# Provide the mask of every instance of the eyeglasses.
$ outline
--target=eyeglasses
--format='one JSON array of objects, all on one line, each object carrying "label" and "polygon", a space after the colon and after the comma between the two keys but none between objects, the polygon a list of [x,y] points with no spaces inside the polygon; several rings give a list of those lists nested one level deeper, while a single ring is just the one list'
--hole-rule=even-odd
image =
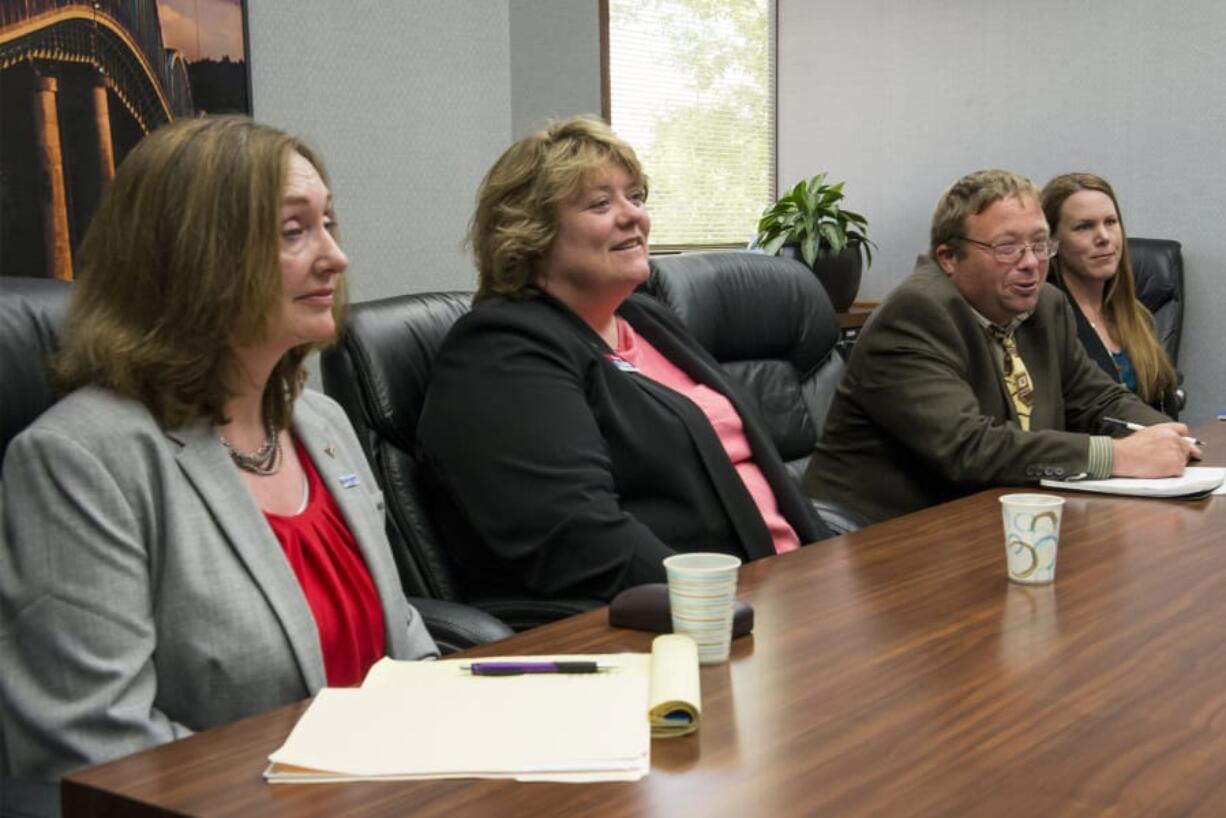
[{"label": "eyeglasses", "polygon": [[966,242],[982,247],[991,251],[996,261],[1005,264],[1016,264],[1022,259],[1027,249],[1031,250],[1038,259],[1044,260],[1049,259],[1056,255],[1059,247],[1059,241],[1055,238],[1049,238],[1028,243],[1012,241],[1007,241],[991,244],[961,236],[951,237]]}]

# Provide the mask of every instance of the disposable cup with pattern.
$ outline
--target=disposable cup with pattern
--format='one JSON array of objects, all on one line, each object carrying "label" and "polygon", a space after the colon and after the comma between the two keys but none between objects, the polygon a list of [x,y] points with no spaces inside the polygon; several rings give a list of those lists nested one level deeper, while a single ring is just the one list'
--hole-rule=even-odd
[{"label": "disposable cup with pattern", "polygon": [[1023,493],[1003,495],[1000,499],[1002,510],[1008,576],[1011,581],[1024,584],[1044,584],[1054,581],[1064,498],[1050,494]]},{"label": "disposable cup with pattern", "polygon": [[670,605],[674,632],[690,635],[698,645],[700,664],[715,664],[727,661],[730,652],[733,612],[737,575],[742,560],[732,555],[709,553],[687,553],[670,556],[663,562],[668,578]]}]

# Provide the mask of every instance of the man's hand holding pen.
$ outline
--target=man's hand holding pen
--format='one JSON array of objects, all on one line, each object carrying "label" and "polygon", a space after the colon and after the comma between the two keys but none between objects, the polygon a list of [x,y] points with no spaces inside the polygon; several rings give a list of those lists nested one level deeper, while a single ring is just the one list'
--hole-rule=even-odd
[{"label": "man's hand holding pen", "polygon": [[1145,427],[1112,419],[1103,419],[1107,422],[1119,424],[1133,432],[1129,436],[1113,440],[1113,475],[1125,477],[1170,477],[1182,475],[1189,459],[1201,459],[1201,442],[1189,436],[1187,427],[1184,423],[1171,422]]},{"label": "man's hand holding pen", "polygon": [[[1150,427],[1141,424],[1127,421],[1111,417],[1103,417],[1101,422],[1133,432],[1138,432]],[[1205,443],[1201,440],[1187,435],[1187,429],[1186,425],[1176,422],[1172,424],[1158,424],[1161,425],[1172,425],[1182,428],[1183,432],[1184,438],[1188,443],[1198,448],[1204,447]]]}]

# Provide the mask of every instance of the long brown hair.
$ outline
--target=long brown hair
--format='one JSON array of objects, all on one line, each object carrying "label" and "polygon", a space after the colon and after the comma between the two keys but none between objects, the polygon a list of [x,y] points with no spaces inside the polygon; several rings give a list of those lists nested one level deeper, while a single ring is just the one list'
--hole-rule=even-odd
[{"label": "long brown hair", "polygon": [[[172,428],[201,416],[215,424],[224,423],[223,406],[234,393],[235,347],[260,341],[267,332],[281,292],[278,213],[291,155],[296,151],[314,166],[327,186],[327,175],[318,157],[297,138],[239,116],[178,120],[144,138],[126,157],[95,213],[79,252],[81,262],[68,316],[67,341],[55,364],[59,379],[66,389],[95,383],[143,403],[163,428]],[[304,380],[303,361],[314,345],[302,345],[285,354],[270,376],[263,399],[266,416],[284,427]],[[346,302],[341,278],[332,308],[339,327]]]},{"label": "long brown hair", "polygon": [[[1136,289],[1123,219],[1115,193],[1107,181],[1091,173],[1080,172],[1064,174],[1053,178],[1044,188],[1041,195],[1041,204],[1052,234],[1056,235],[1064,202],[1072,195],[1081,191],[1101,192],[1110,198],[1119,221],[1121,240],[1120,262],[1116,274],[1107,282],[1104,292],[1103,316],[1109,327],[1129,357],[1137,377],[1138,395],[1147,402],[1154,403],[1178,387],[1178,377],[1173,365],[1157,338],[1153,317],[1136,296]],[[1059,281],[1063,275],[1058,255],[1051,260],[1050,275]]]}]

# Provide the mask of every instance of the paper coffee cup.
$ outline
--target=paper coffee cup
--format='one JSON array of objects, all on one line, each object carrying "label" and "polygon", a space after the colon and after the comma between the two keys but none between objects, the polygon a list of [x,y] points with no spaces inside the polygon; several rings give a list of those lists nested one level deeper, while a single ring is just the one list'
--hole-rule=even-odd
[{"label": "paper coffee cup", "polygon": [[1022,493],[1005,495],[1000,498],[1002,513],[1008,576],[1011,581],[1026,584],[1044,584],[1054,581],[1064,498],[1051,494]]},{"label": "paper coffee cup", "polygon": [[689,635],[697,644],[700,664],[714,664],[727,661],[730,651],[734,600],[740,559],[732,555],[696,552],[670,556],[663,561],[668,579],[670,606],[674,632]]}]

